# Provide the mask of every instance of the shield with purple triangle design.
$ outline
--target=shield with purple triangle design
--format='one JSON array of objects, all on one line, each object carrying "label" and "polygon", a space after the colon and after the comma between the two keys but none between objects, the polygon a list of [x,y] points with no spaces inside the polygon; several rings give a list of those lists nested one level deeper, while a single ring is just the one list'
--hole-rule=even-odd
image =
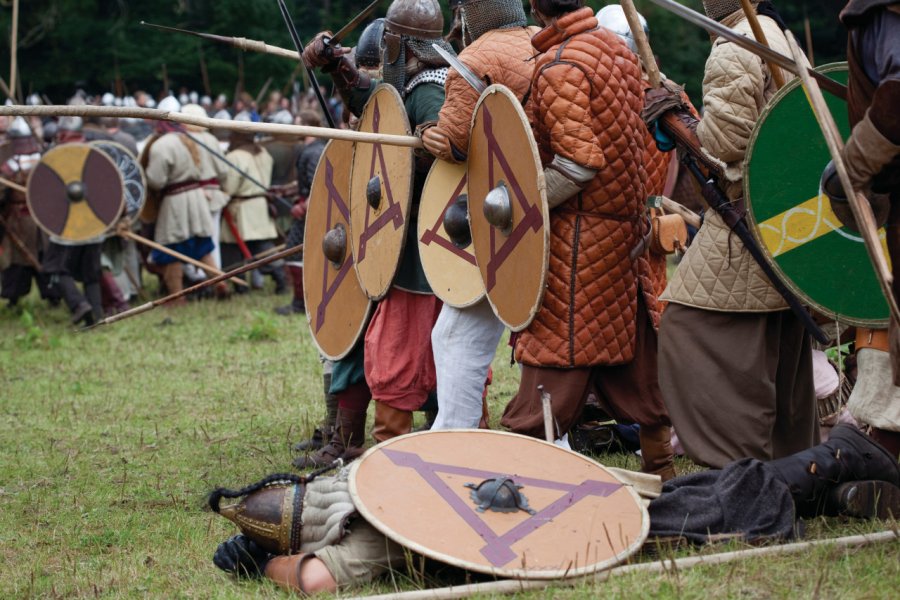
[{"label": "shield with purple triangle design", "polygon": [[[649,518],[636,492],[589,458],[540,440],[504,432],[484,430],[448,430],[416,433],[388,440],[372,448],[351,467],[350,490],[359,513],[387,537],[420,554],[468,570],[507,578],[546,579],[584,575],[617,565],[641,547],[648,533]],[[509,480],[499,496],[508,495],[513,487],[519,495],[517,502],[485,507],[485,494],[478,492],[491,489],[491,482]]]}]

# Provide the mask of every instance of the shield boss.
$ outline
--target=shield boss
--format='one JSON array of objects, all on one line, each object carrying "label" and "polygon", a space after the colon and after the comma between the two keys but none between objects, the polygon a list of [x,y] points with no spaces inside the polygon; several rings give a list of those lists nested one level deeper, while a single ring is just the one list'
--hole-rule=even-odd
[{"label": "shield boss", "polygon": [[514,332],[526,328],[540,307],[544,293],[549,254],[549,214],[546,201],[543,171],[535,142],[525,114],[512,92],[500,85],[491,85],[480,97],[474,115],[468,154],[469,215],[474,251],[488,298],[498,318]]},{"label": "shield boss", "polygon": [[[536,439],[508,433],[483,430],[451,430],[417,433],[391,439],[369,450],[352,468],[349,487],[358,511],[387,537],[420,554],[464,569],[508,578],[545,579],[583,575],[616,565],[640,548],[647,535],[650,520],[635,491],[618,480],[601,465],[581,455]],[[490,496],[504,496],[492,504]]]},{"label": "shield boss", "polygon": [[[861,236],[856,232],[843,226],[832,210],[829,200],[819,187],[821,173],[831,156],[798,78],[783,87],[772,99],[762,114],[752,134],[743,167],[743,183],[750,227],[770,263],[788,287],[803,301],[829,318],[853,325],[878,328],[887,326],[889,312]],[[847,103],[827,93],[825,99],[843,136],[849,136]],[[822,66],[815,69],[845,83],[848,75],[846,62]],[[883,227],[878,233],[884,245],[885,233]]]},{"label": "shield boss", "polygon": [[89,242],[109,231],[118,220],[125,207],[123,178],[112,159],[102,151],[87,144],[65,144],[52,149],[44,155],[29,177],[27,188],[27,199],[28,207],[35,221],[45,232],[66,242],[75,243]]},{"label": "shield boss", "polygon": [[424,271],[435,294],[445,303],[458,308],[469,306],[479,301],[484,295],[484,286],[477,266],[472,244],[453,240],[446,231],[444,221],[447,211],[462,198],[463,204],[467,204],[467,168],[465,164],[455,164],[437,159],[429,172],[421,198],[418,221],[418,239],[419,251]]},{"label": "shield boss", "polygon": [[349,248],[350,215],[349,188],[353,146],[351,142],[332,140],[327,145],[319,161],[312,184],[305,225],[303,262],[304,296],[309,326],[313,339],[323,355],[332,360],[340,359],[350,352],[365,328],[372,304],[361,287],[353,266],[353,256]]},{"label": "shield boss", "polygon": [[[358,143],[353,154],[350,190],[350,236],[357,274],[364,290],[370,299],[379,300],[387,294],[400,262],[405,241],[411,197],[413,176],[413,149],[377,143]],[[391,86],[379,85],[367,102],[360,120],[360,131],[387,134],[410,135],[410,127],[404,106],[398,92]]]}]

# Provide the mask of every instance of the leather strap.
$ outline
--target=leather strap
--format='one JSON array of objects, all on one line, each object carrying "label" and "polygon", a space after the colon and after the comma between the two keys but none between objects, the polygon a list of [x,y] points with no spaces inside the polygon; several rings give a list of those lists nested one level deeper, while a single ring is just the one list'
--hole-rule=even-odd
[{"label": "leather strap", "polygon": [[886,352],[889,352],[888,329],[873,329],[857,327],[855,344],[857,353],[861,348],[870,348]]}]

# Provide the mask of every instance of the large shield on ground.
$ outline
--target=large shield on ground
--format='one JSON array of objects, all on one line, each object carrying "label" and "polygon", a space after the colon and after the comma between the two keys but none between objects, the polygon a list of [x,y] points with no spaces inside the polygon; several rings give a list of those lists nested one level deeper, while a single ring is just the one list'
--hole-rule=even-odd
[{"label": "large shield on ground", "polygon": [[107,140],[96,140],[88,143],[92,146],[99,148],[113,160],[122,175],[124,184],[125,208],[124,214],[133,220],[137,218],[144,205],[147,187],[145,175],[135,156],[124,146],[116,142]]},{"label": "large shield on ground", "polygon": [[[377,301],[387,294],[400,263],[408,226],[413,178],[413,149],[377,143],[371,144],[358,143],[353,154],[350,193],[350,230],[355,267],[362,286],[369,298]],[[406,135],[410,135],[410,126],[402,100],[395,89],[388,85],[380,85],[370,97],[360,119],[360,131]]]},{"label": "large shield on ground", "polygon": [[[470,229],[461,217],[467,210],[467,164],[458,164],[437,160],[432,167],[425,184],[420,202],[417,233],[420,258],[428,281],[436,296],[446,304],[460,308],[474,304],[484,297],[484,286],[477,265],[471,241]],[[448,234],[444,224],[448,209],[458,228],[451,226],[456,238]]]},{"label": "large shield on ground", "polygon": [[125,205],[123,179],[114,161],[99,149],[86,144],[65,144],[49,150],[30,174],[27,186],[27,199],[28,207],[36,223],[47,233],[62,241],[75,244],[89,242],[108,232],[122,215]]},{"label": "large shield on ground", "polygon": [[[350,477],[350,490],[359,513],[389,538],[418,553],[455,566],[500,577],[531,579],[551,579],[581,575],[604,569],[621,562],[640,548],[648,533],[649,518],[633,488],[623,484],[599,464],[586,457],[539,440],[508,433],[483,430],[446,430],[412,434],[392,439],[373,448],[354,464]],[[489,506],[492,495],[501,501]],[[507,478],[512,481],[496,485]]]},{"label": "large shield on ground", "polygon": [[354,262],[350,246],[350,207],[349,188],[353,146],[351,142],[332,140],[327,145],[319,161],[311,188],[305,224],[303,261],[304,297],[308,321],[312,336],[321,353],[332,360],[340,359],[350,352],[366,327],[372,304],[361,287],[353,266]]},{"label": "large shield on ground", "polygon": [[[889,312],[861,236],[856,232],[843,226],[831,209],[829,200],[819,187],[820,175],[831,157],[799,80],[795,79],[780,90],[765,109],[752,134],[743,168],[743,184],[750,225],[768,260],[787,286],[806,303],[828,317],[848,324],[871,327],[886,326]],[[846,102],[827,94],[826,100],[844,137],[850,134]],[[837,80],[847,81],[846,62],[816,68]],[[878,232],[884,244],[885,236],[883,228]]]},{"label": "large shield on ground", "polygon": [[549,255],[549,217],[542,166],[528,121],[517,99],[506,87],[492,84],[480,97],[474,115],[468,154],[468,170],[469,212],[474,251],[488,298],[499,319],[513,331],[519,331],[527,327],[539,309],[543,298]]}]

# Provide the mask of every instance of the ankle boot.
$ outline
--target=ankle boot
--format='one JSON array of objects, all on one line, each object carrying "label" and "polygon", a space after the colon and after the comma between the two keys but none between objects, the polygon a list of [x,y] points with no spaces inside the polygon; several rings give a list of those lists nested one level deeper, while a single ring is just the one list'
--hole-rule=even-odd
[{"label": "ankle boot", "polygon": [[339,408],[337,418],[337,425],[329,443],[313,454],[298,457],[292,463],[297,469],[320,468],[330,464],[339,458],[349,462],[360,456],[363,452],[367,411],[345,408]]},{"label": "ankle boot", "polygon": [[825,502],[827,493],[841,484],[854,481],[872,480],[885,482],[895,486],[900,485],[900,466],[895,458],[886,450],[852,425],[842,423],[833,428],[828,441],[793,455],[768,462],[789,487],[799,516],[813,516],[821,514],[828,509]]},{"label": "ankle boot", "polygon": [[375,418],[374,428],[372,433],[373,437],[377,443],[411,432],[412,424],[412,412],[403,410],[396,409],[380,401],[376,401]]},{"label": "ankle boot", "polygon": [[671,428],[666,425],[649,426],[641,425],[639,431],[639,437],[641,450],[642,472],[659,475],[664,482],[676,476],[674,461],[674,453],[671,443]]},{"label": "ankle boot", "polygon": [[864,519],[875,518],[887,520],[900,518],[900,487],[884,481],[867,480],[869,481],[856,481],[840,484],[828,492],[826,500],[825,514],[836,515],[842,515]]},{"label": "ankle boot", "polygon": [[301,441],[294,445],[294,450],[299,453],[304,453],[321,449],[332,437],[335,431],[338,409],[338,400],[336,396],[329,393],[331,382],[331,373],[323,373],[323,380],[325,396],[326,414],[324,421],[320,426],[316,427],[312,436],[310,439]]}]

